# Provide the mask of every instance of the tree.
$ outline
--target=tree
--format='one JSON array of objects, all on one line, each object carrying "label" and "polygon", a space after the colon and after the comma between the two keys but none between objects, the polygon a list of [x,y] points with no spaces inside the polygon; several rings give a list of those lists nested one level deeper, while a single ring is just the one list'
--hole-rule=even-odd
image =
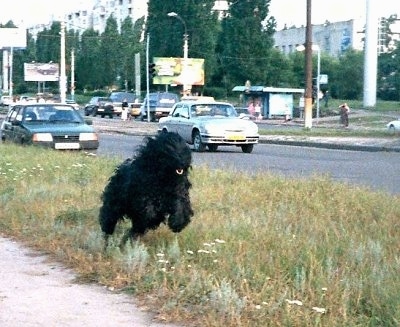
[{"label": "tree", "polygon": [[330,78],[330,82],[332,89],[332,94],[335,94],[337,98],[346,99],[359,99],[362,97],[363,83],[363,75],[364,53],[360,51],[350,49],[345,52],[339,59],[338,69],[332,72],[332,78]]},{"label": "tree", "polygon": [[120,87],[125,87],[131,89],[135,83],[135,61],[134,63],[136,53],[140,53],[143,51],[143,47],[140,42],[140,38],[142,33],[142,27],[144,23],[144,18],[137,20],[134,25],[131,20],[128,16],[121,24],[121,42],[119,47],[120,55],[122,63],[120,69],[119,74],[121,77],[121,83]]},{"label": "tree", "polygon": [[267,20],[269,0],[256,0],[252,1],[237,1],[231,4],[227,17],[223,19],[222,25],[222,29],[218,46],[218,54],[220,61],[220,71],[224,72],[227,87],[230,89],[235,85],[244,85],[247,79],[254,85],[262,85],[269,84],[271,73],[271,54],[273,43],[274,19]]},{"label": "tree", "polygon": [[101,71],[99,68],[101,61],[101,50],[100,48],[101,44],[100,37],[98,32],[91,29],[87,29],[82,33],[80,42],[76,52],[76,87],[82,89],[96,89],[101,87]]},{"label": "tree", "polygon": [[122,63],[120,48],[121,39],[118,31],[118,27],[116,19],[111,15],[107,20],[105,30],[101,37],[101,44],[100,48],[101,56],[100,56],[97,68],[101,73],[100,80],[100,84],[104,87],[112,87],[117,80],[121,77],[119,74]]},{"label": "tree", "polygon": [[378,59],[378,89],[377,93],[379,98],[385,100],[400,101],[400,42],[397,41],[395,44],[395,50],[389,53],[385,53],[380,55]]}]

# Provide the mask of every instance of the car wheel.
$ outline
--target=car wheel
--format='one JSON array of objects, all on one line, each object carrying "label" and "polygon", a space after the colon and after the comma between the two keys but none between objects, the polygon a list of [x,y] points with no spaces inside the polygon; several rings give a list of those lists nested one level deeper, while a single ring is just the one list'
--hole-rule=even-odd
[{"label": "car wheel", "polygon": [[218,145],[214,144],[209,144],[208,147],[209,151],[214,152],[216,152],[218,148]]},{"label": "car wheel", "polygon": [[101,118],[104,118],[105,116],[106,115],[101,115]]},{"label": "car wheel", "polygon": [[201,138],[199,131],[195,131],[193,135],[193,142],[194,150],[197,152],[203,152],[205,149],[205,144],[202,143]]},{"label": "car wheel", "polygon": [[241,146],[242,150],[242,152],[247,153],[251,153],[253,150],[254,145],[252,144],[246,144]]}]

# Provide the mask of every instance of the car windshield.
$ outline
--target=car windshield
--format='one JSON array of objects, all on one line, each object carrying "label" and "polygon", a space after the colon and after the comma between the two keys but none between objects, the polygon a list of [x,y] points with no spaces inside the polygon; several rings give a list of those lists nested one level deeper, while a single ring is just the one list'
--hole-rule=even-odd
[{"label": "car windshield", "polygon": [[214,116],[233,117],[237,117],[237,113],[233,106],[232,106],[228,104],[212,103],[208,103],[206,104],[196,104],[192,105],[192,109],[191,109],[193,117],[194,116],[200,117],[203,116]]},{"label": "car windshield", "polygon": [[110,100],[112,100],[112,102],[121,102],[125,100],[129,103],[133,103],[135,100],[135,95],[132,93],[126,93],[123,92],[119,93],[115,93],[110,95]]},{"label": "car windshield", "polygon": [[25,106],[23,121],[27,123],[48,122],[52,122],[56,123],[59,122],[82,123],[82,118],[79,113],[70,106],[60,105],[47,105],[45,106],[36,105],[32,106]]}]

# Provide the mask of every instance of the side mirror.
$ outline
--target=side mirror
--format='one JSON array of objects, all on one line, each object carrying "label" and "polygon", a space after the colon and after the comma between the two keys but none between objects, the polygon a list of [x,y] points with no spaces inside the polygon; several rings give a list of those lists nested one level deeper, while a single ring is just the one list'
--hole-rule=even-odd
[{"label": "side mirror", "polygon": [[84,118],[85,123],[88,125],[93,125],[93,120],[89,118]]}]

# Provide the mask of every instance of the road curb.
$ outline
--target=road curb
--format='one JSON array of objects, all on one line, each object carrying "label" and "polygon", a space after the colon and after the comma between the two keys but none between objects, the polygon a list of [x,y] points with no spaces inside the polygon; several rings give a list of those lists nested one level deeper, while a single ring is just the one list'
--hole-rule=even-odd
[{"label": "road curb", "polygon": [[291,146],[296,146],[309,147],[330,149],[341,150],[361,151],[374,152],[400,152],[400,147],[377,146],[375,145],[361,145],[339,144],[327,143],[323,142],[307,141],[285,140],[275,140],[263,139],[265,140],[260,139],[259,143],[266,144],[286,145]]}]

